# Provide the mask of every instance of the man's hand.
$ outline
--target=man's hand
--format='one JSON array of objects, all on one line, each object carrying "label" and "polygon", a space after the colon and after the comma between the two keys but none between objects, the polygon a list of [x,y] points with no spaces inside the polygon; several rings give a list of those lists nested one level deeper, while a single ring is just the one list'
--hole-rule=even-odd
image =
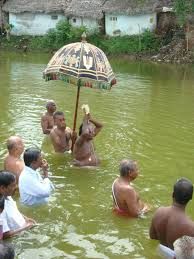
[{"label": "man's hand", "polygon": [[72,131],[71,135],[71,139],[75,142],[75,141],[77,138],[77,132],[76,131]]},{"label": "man's hand", "polygon": [[44,159],[43,158],[41,167],[43,171],[43,173],[45,178],[48,177],[48,164],[46,160]]}]

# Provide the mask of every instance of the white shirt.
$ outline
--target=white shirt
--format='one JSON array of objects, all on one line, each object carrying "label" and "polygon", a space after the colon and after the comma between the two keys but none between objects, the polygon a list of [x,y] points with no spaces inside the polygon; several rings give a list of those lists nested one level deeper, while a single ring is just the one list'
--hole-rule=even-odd
[{"label": "white shirt", "polygon": [[19,211],[17,207],[16,202],[11,198],[13,197],[9,196],[5,199],[4,209],[0,215],[0,217],[3,221],[3,233],[10,231],[13,231],[25,226],[26,222],[24,217]]},{"label": "white shirt", "polygon": [[47,178],[42,178],[39,172],[36,171],[29,167],[25,166],[24,170],[21,173],[19,179],[19,185],[20,199],[22,203],[29,206],[34,205],[46,203],[48,202],[48,197],[50,196],[51,192],[54,188],[52,182]]}]

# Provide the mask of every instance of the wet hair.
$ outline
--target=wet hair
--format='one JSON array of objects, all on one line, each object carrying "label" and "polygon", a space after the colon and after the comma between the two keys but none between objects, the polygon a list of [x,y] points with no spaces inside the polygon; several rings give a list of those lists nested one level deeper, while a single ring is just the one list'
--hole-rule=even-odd
[{"label": "wet hair", "polygon": [[17,138],[19,141],[19,137],[15,136],[10,137],[7,141],[7,147],[8,151],[12,150],[17,144]]},{"label": "wet hair", "polygon": [[12,150],[14,148],[15,144],[14,142],[7,142],[7,147],[8,151]]},{"label": "wet hair", "polygon": [[0,186],[2,186],[6,187],[12,183],[16,181],[16,177],[15,176],[13,173],[1,170],[0,173]]},{"label": "wet hair", "polygon": [[173,197],[176,202],[180,204],[185,205],[189,202],[188,201],[192,199],[193,193],[193,185],[191,181],[186,178],[182,178],[178,180],[177,181],[174,185],[173,193]]},{"label": "wet hair", "polygon": [[130,172],[134,172],[137,168],[137,166],[136,161],[132,160],[125,159],[121,161],[120,166],[120,176],[124,176],[122,177],[128,176]]},{"label": "wet hair", "polygon": [[0,259],[14,259],[15,255],[14,248],[11,244],[7,243],[0,243]]},{"label": "wet hair", "polygon": [[82,133],[83,125],[83,123],[82,123],[79,128],[79,137]]},{"label": "wet hair", "polygon": [[51,100],[46,103],[46,108],[47,108],[52,105],[55,105],[56,106],[55,102],[52,100]]},{"label": "wet hair", "polygon": [[0,211],[2,212],[4,210],[5,198],[4,196],[0,194]]},{"label": "wet hair", "polygon": [[24,162],[26,166],[30,167],[31,163],[37,161],[41,153],[41,150],[39,148],[35,147],[33,147],[26,149],[24,152]]},{"label": "wet hair", "polygon": [[55,120],[56,116],[60,116],[63,115],[64,117],[64,113],[60,111],[56,111],[55,113],[54,111],[53,117]]}]

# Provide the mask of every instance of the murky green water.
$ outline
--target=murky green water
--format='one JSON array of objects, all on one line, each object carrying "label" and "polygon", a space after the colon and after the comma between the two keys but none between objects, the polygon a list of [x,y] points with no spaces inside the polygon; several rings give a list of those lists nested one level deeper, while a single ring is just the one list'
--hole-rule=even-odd
[{"label": "murky green water", "polygon": [[[111,62],[117,77],[118,83],[110,92],[90,89],[81,89],[80,104],[87,103],[90,107],[92,115],[104,124],[103,130],[96,138],[95,142],[97,151],[102,161],[101,166],[95,170],[71,168],[71,155],[55,155],[49,142],[42,134],[40,124],[40,116],[45,110],[44,106],[47,99],[55,99],[58,109],[65,112],[68,126],[72,127],[76,88],[64,85],[61,81],[45,82],[42,78],[42,72],[51,56],[40,54],[17,54],[0,52],[0,123],[0,166],[2,167],[6,149],[5,142],[10,135],[19,134],[25,141],[26,147],[33,145],[41,146],[50,164],[50,170],[54,175],[63,176],[63,179],[53,179],[56,189],[48,205],[32,209],[22,207],[17,196],[18,205],[23,213],[36,219],[41,225],[12,239],[15,245],[18,259],[61,258],[108,258],[115,259],[126,258],[130,259],[137,258],[158,259],[155,249],[158,242],[149,240],[148,231],[153,212],[159,205],[171,204],[172,185],[178,177],[185,176],[194,181],[194,72],[192,66],[183,66],[137,63],[131,63],[125,60],[112,60]],[[144,219],[133,219],[119,218],[112,214],[111,185],[118,173],[118,166],[120,159],[130,157],[139,161],[141,174],[135,182],[135,186],[140,193],[141,197],[153,206],[153,210]],[[187,211],[194,220],[194,203],[191,202]],[[83,115],[80,109],[78,116],[78,126]]]}]

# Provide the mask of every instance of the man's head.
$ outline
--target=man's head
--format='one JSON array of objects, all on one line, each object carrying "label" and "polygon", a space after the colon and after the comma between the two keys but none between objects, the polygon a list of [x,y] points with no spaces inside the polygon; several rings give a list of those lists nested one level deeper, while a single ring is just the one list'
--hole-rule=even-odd
[{"label": "man's head", "polygon": [[54,120],[54,124],[58,127],[57,128],[61,129],[65,129],[66,128],[66,124],[65,120],[64,113],[60,111],[56,111],[53,115]]},{"label": "man's head", "polygon": [[42,161],[41,150],[37,148],[29,148],[24,151],[24,162],[26,166],[30,167],[35,170],[42,166]]},{"label": "man's head", "polygon": [[14,194],[16,187],[16,179],[15,175],[9,172],[5,171],[0,171],[0,194],[6,197],[8,196],[12,196]]},{"label": "man's head", "polygon": [[91,123],[88,123],[87,126],[84,126],[83,123],[82,123],[79,128],[79,136],[83,135],[81,136],[87,141],[88,139],[88,141],[93,139],[95,134],[94,129],[94,128]]},{"label": "man's head", "polygon": [[7,143],[7,147],[9,154],[17,154],[19,156],[23,153],[24,149],[24,144],[22,140],[19,136],[12,136],[8,138]]},{"label": "man's head", "polygon": [[49,113],[54,113],[56,110],[56,105],[54,101],[53,100],[49,100],[46,104],[46,108]]},{"label": "man's head", "polygon": [[127,177],[131,179],[132,180],[134,180],[138,175],[138,171],[137,162],[133,160],[132,160],[125,159],[121,161],[120,166],[120,176],[123,177]]},{"label": "man's head", "polygon": [[192,199],[193,193],[193,185],[191,181],[185,178],[180,178],[174,185],[173,194],[173,198],[178,204],[185,205],[189,202],[188,201]]}]

